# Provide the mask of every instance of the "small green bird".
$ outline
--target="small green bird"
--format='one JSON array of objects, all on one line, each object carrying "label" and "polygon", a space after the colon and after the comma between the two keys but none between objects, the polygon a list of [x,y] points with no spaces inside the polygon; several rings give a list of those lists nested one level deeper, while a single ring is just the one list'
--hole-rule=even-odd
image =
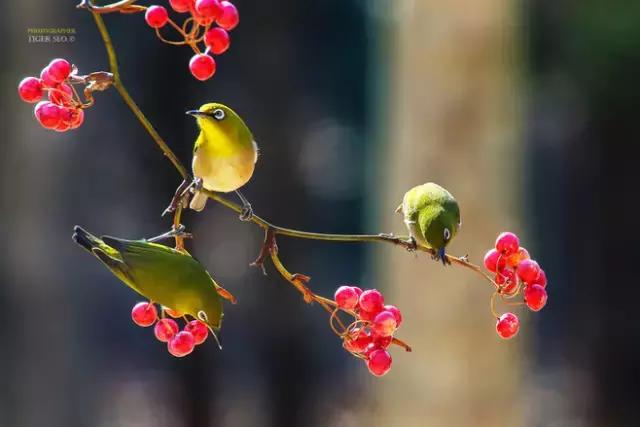
[{"label": "small green bird", "polygon": [[[252,176],[258,157],[258,147],[250,130],[236,112],[221,103],[208,103],[203,105],[197,110],[190,110],[185,113],[196,117],[200,132],[194,146],[192,166],[193,175],[197,183],[208,190],[218,192],[236,192],[243,203],[243,211],[240,218],[246,220],[251,218],[252,212],[250,204],[238,189],[248,182]],[[190,208],[197,211],[202,211],[206,204],[207,196],[198,190],[196,185],[195,193],[190,203]]]},{"label": "small green bird", "polygon": [[447,263],[445,248],[456,235],[461,225],[460,209],[457,202],[450,192],[435,183],[427,183],[414,187],[405,193],[402,204],[397,208],[396,212],[402,212],[404,216],[404,221],[413,240],[422,245],[432,248],[436,251],[435,259],[439,259],[445,264]]},{"label": "small green bird", "polygon": [[108,236],[96,237],[79,226],[74,226],[73,240],[97,258],[117,277],[135,291],[151,301],[189,315],[204,322],[214,330],[220,330],[223,313],[221,298],[217,291],[218,285],[200,263],[189,255],[165,246],[144,240],[126,240]]}]

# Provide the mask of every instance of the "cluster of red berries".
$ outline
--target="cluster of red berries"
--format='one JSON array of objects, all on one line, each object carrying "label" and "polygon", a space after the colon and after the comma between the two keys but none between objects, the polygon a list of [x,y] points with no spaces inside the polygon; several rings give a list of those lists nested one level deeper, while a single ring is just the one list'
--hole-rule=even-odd
[{"label": "cluster of red berries", "polygon": [[[484,265],[487,270],[495,274],[495,282],[498,287],[497,293],[507,298],[516,296],[523,287],[524,303],[533,311],[539,311],[545,306],[548,298],[546,289],[547,281],[546,275],[537,262],[531,259],[527,250],[520,246],[519,238],[512,232],[503,232],[497,237],[495,248],[488,251],[484,258]],[[514,313],[504,313],[497,319],[496,330],[501,338],[508,339],[516,335],[519,329],[519,319]]]},{"label": "cluster of red berries", "polygon": [[[51,61],[42,71],[39,78],[33,77],[26,77],[19,83],[18,91],[22,100],[29,103],[37,103],[34,110],[35,116],[38,121],[44,128],[62,132],[78,128],[84,121],[84,111],[69,79],[74,70],[71,64],[65,59],[58,58]],[[49,100],[42,100],[46,91]]]},{"label": "cluster of red berries", "polygon": [[[155,5],[146,8],[145,19],[148,25],[156,30],[161,40],[166,41],[159,35],[159,29],[163,27],[169,23],[183,35],[185,42],[169,42],[173,44],[189,44],[195,53],[189,63],[190,72],[197,80],[206,81],[216,73],[216,63],[211,54],[219,55],[225,52],[230,46],[230,37],[228,33],[239,24],[239,13],[234,4],[225,0],[169,0],[169,4],[174,11],[180,13],[190,13],[191,17],[180,27],[170,20],[166,7]],[[203,54],[197,46],[199,42],[204,42],[205,49]]]},{"label": "cluster of red berries", "polygon": [[207,325],[199,320],[192,320],[186,323],[185,327],[180,332],[178,322],[173,319],[184,317],[181,313],[166,307],[161,308],[162,312],[170,317],[158,317],[158,313],[155,305],[149,302],[139,302],[133,308],[131,314],[133,322],[142,327],[149,327],[155,324],[154,329],[154,335],[160,342],[167,343],[168,352],[175,357],[183,357],[189,354],[194,350],[195,346],[201,344],[207,339],[209,331]]},{"label": "cluster of red berries", "polygon": [[402,315],[399,309],[392,305],[385,305],[383,294],[374,289],[364,291],[356,286],[341,286],[336,291],[334,296],[337,307],[354,315],[356,320],[348,329],[343,338],[343,347],[349,352],[365,360],[369,371],[376,376],[383,376],[391,369],[392,358],[387,349],[393,341],[393,335],[402,323]]}]

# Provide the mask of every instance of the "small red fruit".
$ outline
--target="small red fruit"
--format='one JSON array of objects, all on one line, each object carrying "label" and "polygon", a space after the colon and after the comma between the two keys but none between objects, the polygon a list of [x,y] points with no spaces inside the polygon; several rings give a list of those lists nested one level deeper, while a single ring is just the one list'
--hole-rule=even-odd
[{"label": "small red fruit", "polygon": [[214,20],[222,16],[223,8],[220,3],[216,0],[197,0],[195,3],[195,9],[198,14],[205,18]]},{"label": "small red fruit", "polygon": [[156,322],[157,318],[157,311],[155,305],[149,302],[138,302],[133,308],[131,313],[132,319],[137,325],[143,327],[147,327],[152,325]]},{"label": "small red fruit", "polygon": [[66,60],[61,58],[53,59],[47,67],[49,76],[51,80],[57,83],[61,83],[66,80],[69,76],[72,70],[71,64]]},{"label": "small red fruit", "polygon": [[201,81],[207,80],[213,76],[216,70],[216,65],[215,61],[211,56],[204,54],[195,54],[191,59],[189,65],[190,70],[193,76],[197,79]]},{"label": "small red fruit", "polygon": [[154,328],[154,333],[157,339],[162,342],[167,342],[173,338],[179,331],[179,327],[176,321],[172,319],[167,318],[159,319]]},{"label": "small red fruit", "polygon": [[542,309],[546,304],[548,297],[547,293],[544,287],[538,284],[534,284],[525,287],[524,294],[524,298],[527,305],[532,311],[538,311]]},{"label": "small red fruit", "polygon": [[204,41],[206,45],[211,51],[213,53],[218,55],[223,53],[229,48],[230,44],[230,38],[226,30],[222,28],[216,27],[212,28],[205,34]]},{"label": "small red fruit", "polygon": [[383,348],[385,349],[389,347],[394,337],[390,336],[384,337],[380,336],[376,336],[375,335],[373,344],[378,348]]},{"label": "small red fruit", "polygon": [[68,106],[73,105],[73,91],[70,85],[62,83],[53,88],[49,92],[49,97],[50,101],[56,104],[63,106]]},{"label": "small red fruit", "polygon": [[526,248],[520,247],[517,252],[507,257],[507,265],[510,267],[515,269],[520,262],[520,261],[531,258]]},{"label": "small red fruit", "polygon": [[540,273],[540,268],[537,262],[531,259],[527,259],[519,262],[517,269],[517,273],[521,280],[527,284],[531,284],[536,283],[538,277]]},{"label": "small red fruit", "polygon": [[339,307],[346,310],[352,310],[357,306],[358,302],[358,295],[354,288],[350,286],[340,286],[336,291],[334,295],[334,299]]},{"label": "small red fruit", "polygon": [[41,101],[34,107],[34,113],[37,119],[42,126],[47,129],[55,129],[60,123],[62,118],[61,115],[62,112],[61,107],[48,101]]},{"label": "small red fruit", "polygon": [[188,322],[184,329],[185,331],[189,332],[193,335],[196,346],[202,343],[207,339],[208,335],[208,327],[202,321],[198,320],[193,320]]},{"label": "small red fruit", "polygon": [[48,88],[54,87],[59,83],[53,79],[49,72],[49,67],[47,66],[41,71],[40,78],[43,87],[50,87]]},{"label": "small red fruit", "polygon": [[354,330],[349,337],[346,337],[343,343],[343,347],[347,350],[353,353],[361,353],[365,351],[368,345],[373,342],[373,338],[370,333],[367,332],[363,329],[359,328]]},{"label": "small red fruit", "polygon": [[540,271],[535,283],[541,285],[539,286],[546,287],[547,285],[547,280],[546,273],[543,271],[545,270],[540,269]]},{"label": "small red fruit", "polygon": [[515,291],[517,284],[516,276],[514,271],[510,269],[506,269],[496,274],[495,280],[497,284],[502,286],[502,292],[508,295]]},{"label": "small red fruit", "polygon": [[356,286],[352,286],[352,287],[357,294],[359,298],[360,296],[363,292],[364,291],[360,288]]},{"label": "small red fruit", "polygon": [[382,310],[384,305],[384,297],[378,290],[373,289],[369,290],[366,290],[360,295],[359,300],[359,309],[372,313],[376,313],[376,314]]},{"label": "small red fruit", "polygon": [[187,12],[191,9],[190,8],[193,4],[193,0],[169,0],[170,5],[175,11],[180,13]]},{"label": "small red fruit", "polygon": [[81,126],[84,120],[84,110],[80,108],[77,108],[73,109],[73,119],[71,122],[71,129],[75,129]]},{"label": "small red fruit", "polygon": [[229,31],[233,29],[238,25],[239,21],[239,14],[237,9],[231,2],[227,1],[223,1],[219,3],[222,7],[222,14],[218,17],[216,21],[219,26]]},{"label": "small red fruit", "polygon": [[491,272],[495,272],[500,271],[504,269],[506,265],[506,261],[505,257],[500,254],[497,249],[490,249],[485,255],[484,260],[484,264],[486,269]]},{"label": "small red fruit", "polygon": [[19,84],[18,90],[20,96],[22,100],[29,103],[33,103],[37,102],[41,100],[43,95],[42,83],[41,83],[40,79],[33,77],[25,77]]},{"label": "small red fruit", "polygon": [[71,129],[71,124],[63,120],[61,120],[59,124],[53,130],[57,131],[58,132],[65,132]]},{"label": "small red fruit", "polygon": [[386,350],[382,349],[376,349],[370,353],[367,363],[367,367],[372,374],[379,377],[384,375],[390,370],[392,363],[392,359],[390,354]]},{"label": "small red fruit", "polygon": [[497,238],[495,245],[496,249],[505,256],[509,256],[517,252],[519,248],[519,239],[514,233],[508,232],[502,232]]},{"label": "small red fruit", "polygon": [[496,325],[496,330],[499,336],[504,339],[510,339],[518,333],[519,329],[519,320],[517,316],[513,313],[507,312],[498,318]]},{"label": "small red fruit", "polygon": [[377,314],[374,319],[372,325],[372,330],[375,334],[379,336],[384,337],[392,336],[397,328],[397,324],[393,313],[385,310]]},{"label": "small red fruit", "polygon": [[189,332],[184,330],[177,333],[174,337],[169,340],[168,345],[168,349],[169,353],[176,357],[183,357],[191,353],[195,346],[195,340],[193,335]]},{"label": "small red fruit", "polygon": [[160,28],[166,25],[168,21],[168,11],[162,6],[154,5],[149,7],[148,7],[145,13],[145,19],[148,25],[153,28]]},{"label": "small red fruit", "polygon": [[387,305],[383,306],[384,310],[389,311],[394,315],[396,321],[397,327],[398,328],[399,328],[402,322],[402,314],[401,312],[396,306],[392,305]]}]

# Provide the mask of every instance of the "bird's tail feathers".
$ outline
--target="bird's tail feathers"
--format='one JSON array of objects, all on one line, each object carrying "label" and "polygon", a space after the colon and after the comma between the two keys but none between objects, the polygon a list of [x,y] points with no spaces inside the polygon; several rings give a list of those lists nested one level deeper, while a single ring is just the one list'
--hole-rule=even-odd
[{"label": "bird's tail feathers", "polygon": [[196,191],[191,200],[189,205],[191,209],[199,212],[203,210],[205,208],[207,201],[208,197],[203,192],[197,191]]}]

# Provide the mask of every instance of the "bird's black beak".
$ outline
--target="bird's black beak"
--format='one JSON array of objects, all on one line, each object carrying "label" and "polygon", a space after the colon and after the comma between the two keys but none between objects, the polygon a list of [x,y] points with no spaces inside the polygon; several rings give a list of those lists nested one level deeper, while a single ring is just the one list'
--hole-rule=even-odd
[{"label": "bird's black beak", "polygon": [[438,250],[438,255],[442,263],[446,266],[448,263],[446,256],[445,248],[443,247]]},{"label": "bird's black beak", "polygon": [[185,114],[195,116],[203,116],[207,115],[207,114],[201,111],[197,110],[189,110],[185,112]]}]

